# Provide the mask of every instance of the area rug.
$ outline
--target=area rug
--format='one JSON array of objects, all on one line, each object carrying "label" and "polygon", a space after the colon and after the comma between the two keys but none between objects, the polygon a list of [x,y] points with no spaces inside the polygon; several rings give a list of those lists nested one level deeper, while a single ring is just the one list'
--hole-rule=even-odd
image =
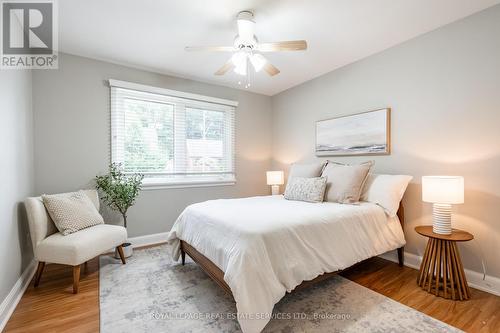
[{"label": "area rug", "polygon": [[[171,259],[168,244],[136,251],[128,260],[126,265],[122,265],[120,261],[105,255],[100,257],[100,321],[101,333],[136,332],[191,332],[195,333],[220,332],[241,332],[235,317],[236,309],[234,302],[196,264],[188,259],[184,267]],[[337,276],[302,291],[286,295],[275,307],[273,318],[263,332],[344,332],[348,333],[361,332],[462,332],[444,323],[339,276]]]}]

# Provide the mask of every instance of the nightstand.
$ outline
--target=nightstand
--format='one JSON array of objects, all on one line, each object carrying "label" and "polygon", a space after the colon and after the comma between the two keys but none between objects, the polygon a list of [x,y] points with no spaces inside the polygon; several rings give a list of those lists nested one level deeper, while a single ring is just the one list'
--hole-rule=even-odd
[{"label": "nightstand", "polygon": [[453,229],[451,235],[445,235],[437,234],[432,231],[432,226],[417,226],[414,230],[418,233],[429,238],[422,261],[417,282],[420,287],[426,291],[445,298],[450,298],[454,300],[466,300],[470,298],[470,291],[466,279],[458,248],[456,243],[472,240],[473,235],[465,231]]}]

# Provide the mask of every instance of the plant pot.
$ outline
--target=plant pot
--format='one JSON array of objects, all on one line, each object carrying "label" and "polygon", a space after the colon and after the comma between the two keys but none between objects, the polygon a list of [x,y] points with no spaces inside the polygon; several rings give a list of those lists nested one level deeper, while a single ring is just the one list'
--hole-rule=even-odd
[{"label": "plant pot", "polygon": [[[133,248],[131,243],[127,242],[122,244],[122,247],[125,259],[133,255]],[[115,253],[114,256],[116,259],[120,259],[120,256],[117,249],[115,249]]]}]

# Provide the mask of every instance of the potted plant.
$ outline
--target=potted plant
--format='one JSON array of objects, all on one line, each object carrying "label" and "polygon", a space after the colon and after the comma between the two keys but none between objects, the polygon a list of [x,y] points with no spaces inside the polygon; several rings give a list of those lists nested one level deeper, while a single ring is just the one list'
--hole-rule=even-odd
[{"label": "potted plant", "polygon": [[[125,174],[120,163],[112,163],[109,167],[109,173],[102,176],[96,176],[96,189],[101,191],[101,200],[113,210],[117,211],[122,215],[124,227],[127,228],[127,211],[134,203],[140,192],[144,175],[139,173],[129,174]],[[130,257],[132,254],[132,248],[131,243],[127,242],[122,245],[125,257]],[[118,258],[117,254],[114,255]]]}]

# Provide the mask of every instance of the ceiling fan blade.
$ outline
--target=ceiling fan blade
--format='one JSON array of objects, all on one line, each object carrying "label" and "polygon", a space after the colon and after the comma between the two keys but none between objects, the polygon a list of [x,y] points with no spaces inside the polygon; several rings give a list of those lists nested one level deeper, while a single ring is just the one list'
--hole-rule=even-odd
[{"label": "ceiling fan blade", "polygon": [[274,76],[280,73],[280,70],[271,64],[272,63],[267,62],[266,63],[263,68],[270,76]]},{"label": "ceiling fan blade", "polygon": [[279,42],[261,43],[258,44],[257,49],[261,52],[270,52],[287,51],[291,51],[306,50],[307,48],[307,42],[304,40],[298,40],[294,41],[283,41]]},{"label": "ceiling fan blade", "polygon": [[216,75],[223,75],[230,70],[232,70],[234,67],[234,65],[231,59],[229,59],[221,68],[214,73]]},{"label": "ceiling fan blade", "polygon": [[189,47],[185,47],[185,51],[190,51],[188,52],[195,51],[203,51],[222,52],[232,52],[237,50],[234,46],[187,46]]}]

